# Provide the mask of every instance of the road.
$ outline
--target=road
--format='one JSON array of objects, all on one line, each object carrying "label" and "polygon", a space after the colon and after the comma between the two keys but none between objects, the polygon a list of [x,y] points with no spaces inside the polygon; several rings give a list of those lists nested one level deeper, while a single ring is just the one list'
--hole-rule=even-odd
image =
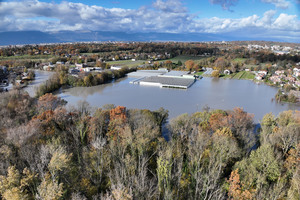
[{"label": "road", "polygon": [[213,69],[211,68],[206,68],[206,71],[201,75],[211,75],[213,71]]}]

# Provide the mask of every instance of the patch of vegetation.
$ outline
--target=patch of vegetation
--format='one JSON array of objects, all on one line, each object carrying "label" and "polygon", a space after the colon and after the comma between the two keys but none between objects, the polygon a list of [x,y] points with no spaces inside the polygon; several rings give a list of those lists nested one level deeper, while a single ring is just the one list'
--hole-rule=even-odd
[{"label": "patch of vegetation", "polygon": [[199,71],[201,72],[196,72],[195,75],[197,75],[201,76],[204,72],[205,71]]},{"label": "patch of vegetation", "polygon": [[100,73],[90,73],[86,74],[82,72],[76,77],[68,74],[67,70],[64,70],[56,72],[51,78],[44,83],[40,85],[36,92],[36,96],[39,97],[47,93],[51,93],[57,90],[63,86],[82,87],[88,87],[103,84],[115,79],[115,80],[124,77],[127,73],[137,70],[134,68],[127,68],[125,67],[119,70],[110,70],[104,71]]},{"label": "patch of vegetation", "polygon": [[117,61],[110,61],[105,63],[109,63],[107,64],[111,65],[126,66],[132,68],[132,67],[136,67],[145,63],[146,62],[148,61],[142,60],[133,61],[131,60],[119,60]]},{"label": "patch of vegetation", "polygon": [[244,75],[245,71],[241,71],[237,73],[231,78],[236,79],[242,79],[240,78]]},{"label": "patch of vegetation", "polygon": [[252,80],[256,77],[255,76],[253,73],[249,72],[246,72],[246,70],[241,77],[240,79]]}]

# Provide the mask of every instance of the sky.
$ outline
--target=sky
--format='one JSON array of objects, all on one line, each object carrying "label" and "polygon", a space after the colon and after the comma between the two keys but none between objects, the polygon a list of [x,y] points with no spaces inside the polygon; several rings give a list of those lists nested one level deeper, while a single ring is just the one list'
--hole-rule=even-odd
[{"label": "sky", "polygon": [[134,32],[155,32],[178,33],[208,33],[240,35],[257,37],[261,36],[273,38],[283,38],[296,40],[299,38],[300,43],[300,0],[143,0],[86,0],[82,1],[76,0],[65,1],[57,0],[0,0],[0,31],[18,31],[35,30],[47,32],[56,31],[103,31]]}]

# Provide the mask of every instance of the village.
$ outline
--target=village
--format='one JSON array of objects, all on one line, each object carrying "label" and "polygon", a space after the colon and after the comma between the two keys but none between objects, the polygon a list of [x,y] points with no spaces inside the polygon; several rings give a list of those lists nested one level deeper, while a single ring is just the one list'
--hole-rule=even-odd
[{"label": "village", "polygon": [[[202,76],[235,79],[245,79],[278,87],[283,95],[289,95],[291,92],[299,102],[300,96],[299,92],[300,84],[299,73],[300,61],[297,57],[300,51],[299,46],[293,44],[289,44],[256,42],[212,42],[196,43],[162,42],[154,43],[132,42],[116,42],[92,43],[85,43],[47,44],[2,47],[0,50],[2,57],[0,57],[0,70],[1,88],[7,89],[7,84],[10,83],[17,86],[25,86],[33,77],[28,75],[29,71],[38,70],[60,72],[64,72],[65,79],[76,85],[85,86],[92,86],[104,82],[98,79],[104,73],[113,79],[115,75],[118,77],[117,71],[124,69],[137,70],[152,70],[165,69],[168,73],[181,75],[174,77],[168,77],[162,74],[155,78],[139,77],[144,79],[134,83],[149,84],[157,84],[162,87],[167,86],[177,88],[172,84],[170,85],[162,83],[171,83],[176,82],[174,78],[182,78],[189,75],[193,78]],[[188,80],[184,87],[185,88],[192,86]],[[67,78],[68,75],[74,78]]]}]

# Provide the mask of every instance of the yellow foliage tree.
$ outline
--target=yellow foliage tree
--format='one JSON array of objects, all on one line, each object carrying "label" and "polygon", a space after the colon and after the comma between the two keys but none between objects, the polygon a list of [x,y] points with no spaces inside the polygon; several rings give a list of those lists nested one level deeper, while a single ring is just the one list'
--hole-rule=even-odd
[{"label": "yellow foliage tree", "polygon": [[36,174],[31,173],[26,167],[23,171],[23,175],[19,173],[15,166],[8,167],[8,171],[7,176],[0,176],[0,195],[1,193],[3,199],[8,200],[20,200],[31,199],[29,193],[28,189],[32,184],[36,177]]}]

